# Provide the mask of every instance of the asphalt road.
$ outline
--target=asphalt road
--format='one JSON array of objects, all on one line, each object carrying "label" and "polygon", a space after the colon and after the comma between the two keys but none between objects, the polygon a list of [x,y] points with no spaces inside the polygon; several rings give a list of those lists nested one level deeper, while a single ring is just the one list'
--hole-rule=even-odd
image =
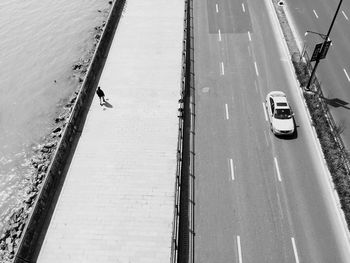
[{"label": "asphalt road", "polygon": [[[208,0],[206,1],[194,1],[194,50],[196,101],[195,170],[195,262],[252,262],[267,263],[298,262],[350,262],[348,244],[342,223],[338,216],[329,186],[306,114],[283,47],[281,37],[277,35],[276,26],[270,18],[272,13],[265,1]],[[286,93],[295,113],[297,132],[295,138],[285,140],[271,135],[264,111],[263,102],[267,93],[273,90],[281,90]]]},{"label": "asphalt road", "polygon": [[[342,134],[343,139],[348,149],[350,145],[350,88],[350,5],[349,1],[343,1],[330,35],[332,41],[332,45],[325,60],[321,60],[317,70],[317,75],[322,84],[322,88],[325,96],[328,100],[331,112],[336,121],[344,130]],[[295,27],[295,32],[299,37],[300,46],[307,45],[309,54],[312,54],[315,44],[323,42],[322,38],[315,34],[309,34],[305,36],[304,33],[308,30],[314,31],[323,34],[327,34],[338,5],[340,0],[309,0],[305,1],[299,0],[289,1],[286,6]]]}]

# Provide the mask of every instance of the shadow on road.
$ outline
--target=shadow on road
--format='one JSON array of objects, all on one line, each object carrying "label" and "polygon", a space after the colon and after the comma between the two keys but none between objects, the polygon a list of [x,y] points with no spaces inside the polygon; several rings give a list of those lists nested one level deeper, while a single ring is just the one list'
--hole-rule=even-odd
[{"label": "shadow on road", "polygon": [[330,98],[321,97],[327,104],[331,106],[336,108],[341,107],[346,108],[344,109],[349,109],[350,111],[350,107],[346,105],[350,104],[349,103],[345,101],[338,98],[328,99]]}]

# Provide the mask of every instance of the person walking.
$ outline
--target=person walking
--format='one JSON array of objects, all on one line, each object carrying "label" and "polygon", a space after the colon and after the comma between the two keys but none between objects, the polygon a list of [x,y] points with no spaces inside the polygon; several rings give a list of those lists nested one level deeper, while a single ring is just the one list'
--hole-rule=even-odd
[{"label": "person walking", "polygon": [[[96,93],[98,96],[100,100],[100,105],[101,105],[107,101],[105,99],[105,95],[104,93],[101,89],[99,85],[96,92]],[[103,103],[102,102],[103,100]]]}]

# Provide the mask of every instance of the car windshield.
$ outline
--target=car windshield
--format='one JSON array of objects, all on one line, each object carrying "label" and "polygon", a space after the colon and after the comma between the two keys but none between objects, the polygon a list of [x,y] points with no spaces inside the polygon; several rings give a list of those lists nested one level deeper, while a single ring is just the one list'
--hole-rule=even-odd
[{"label": "car windshield", "polygon": [[277,119],[289,119],[293,116],[291,116],[291,112],[290,109],[276,109],[274,116]]}]

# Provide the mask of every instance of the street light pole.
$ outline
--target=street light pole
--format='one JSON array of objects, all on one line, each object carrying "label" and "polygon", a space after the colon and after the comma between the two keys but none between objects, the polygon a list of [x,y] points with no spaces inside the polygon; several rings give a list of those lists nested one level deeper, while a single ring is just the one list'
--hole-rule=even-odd
[{"label": "street light pole", "polygon": [[317,67],[319,63],[320,59],[320,54],[323,54],[324,51],[326,46],[326,42],[327,42],[331,31],[334,24],[335,20],[340,8],[341,4],[343,0],[340,0],[340,1],[337,8],[336,12],[334,16],[331,24],[326,36],[325,35],[324,41],[322,45],[322,46],[321,50],[318,55],[313,69],[307,85],[306,88],[306,90],[309,90]]}]

